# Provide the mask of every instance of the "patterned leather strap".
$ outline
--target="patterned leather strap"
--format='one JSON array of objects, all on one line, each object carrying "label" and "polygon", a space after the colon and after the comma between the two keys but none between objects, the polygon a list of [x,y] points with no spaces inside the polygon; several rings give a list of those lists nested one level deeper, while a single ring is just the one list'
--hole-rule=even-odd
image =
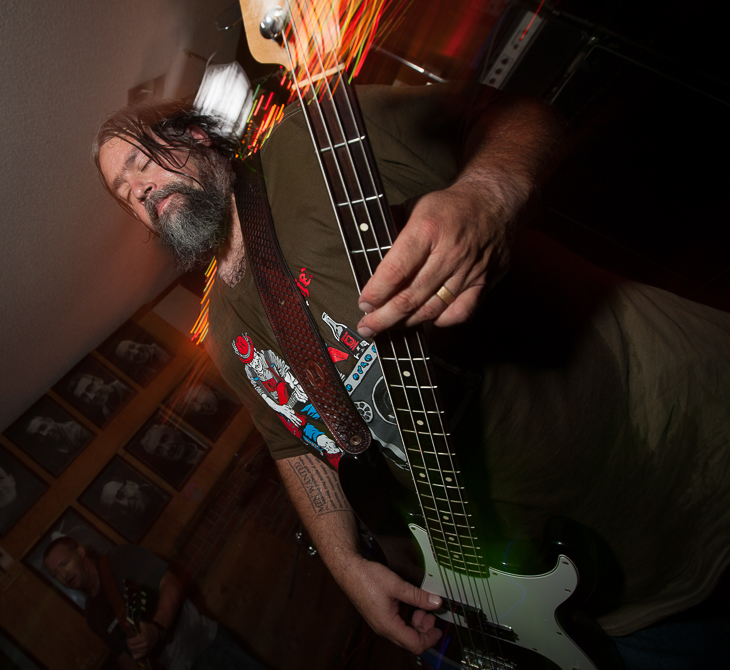
[{"label": "patterned leather strap", "polygon": [[370,446],[371,434],[345,389],[303,299],[285,262],[274,231],[259,154],[255,154],[250,159],[235,164],[236,178],[235,194],[237,210],[243,235],[247,265],[250,269],[270,323],[287,362],[338,445],[347,452],[358,455]]}]

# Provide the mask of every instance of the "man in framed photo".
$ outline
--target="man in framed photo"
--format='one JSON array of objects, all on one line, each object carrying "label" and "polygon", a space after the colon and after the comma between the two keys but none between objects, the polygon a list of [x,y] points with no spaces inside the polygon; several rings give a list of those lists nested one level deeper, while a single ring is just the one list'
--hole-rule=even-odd
[{"label": "man in framed photo", "polygon": [[[249,656],[236,642],[230,634],[209,618],[201,615],[193,603],[184,596],[182,584],[163,560],[139,546],[123,544],[113,548],[107,554],[111,583],[105,583],[99,557],[67,535],[51,541],[44,553],[43,562],[50,575],[63,586],[86,593],[85,617],[90,629],[102,639],[112,652],[121,670],[137,670],[137,661],[150,657],[167,670],[265,670],[264,666]],[[140,612],[140,619],[136,624],[136,633],[128,638],[114,611],[110,590],[116,589],[120,599],[125,592],[125,582],[128,589],[132,582],[150,592],[149,611]]]}]

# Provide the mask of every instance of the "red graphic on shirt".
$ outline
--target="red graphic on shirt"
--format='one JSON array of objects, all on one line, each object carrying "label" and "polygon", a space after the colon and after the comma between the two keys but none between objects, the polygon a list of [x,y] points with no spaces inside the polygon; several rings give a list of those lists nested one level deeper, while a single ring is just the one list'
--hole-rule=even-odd
[{"label": "red graphic on shirt", "polygon": [[336,363],[345,360],[349,357],[349,353],[328,345],[328,350],[332,361]]},{"label": "red graphic on shirt", "polygon": [[250,363],[253,358],[255,351],[250,338],[248,335],[239,335],[234,342],[234,349],[241,360],[246,364]]},{"label": "red graphic on shirt", "polygon": [[296,281],[296,283],[302,293],[305,297],[309,297],[309,292],[308,287],[312,280],[313,275],[306,275],[306,268],[302,267],[300,273]]}]

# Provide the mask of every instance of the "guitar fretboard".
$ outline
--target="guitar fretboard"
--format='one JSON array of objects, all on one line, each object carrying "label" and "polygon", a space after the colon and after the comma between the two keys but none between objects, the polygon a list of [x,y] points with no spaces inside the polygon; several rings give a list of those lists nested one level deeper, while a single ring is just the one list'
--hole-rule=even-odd
[{"label": "guitar fretboard", "polygon": [[[480,563],[476,536],[446,428],[447,422],[438,399],[438,392],[421,330],[417,328],[405,330],[393,329],[375,339],[380,359],[434,552],[439,563],[452,569],[474,575],[484,575],[486,567]],[[328,89],[306,95],[304,107],[358,288],[362,289],[392,244],[396,233],[354,92],[339,76],[331,79]]]}]

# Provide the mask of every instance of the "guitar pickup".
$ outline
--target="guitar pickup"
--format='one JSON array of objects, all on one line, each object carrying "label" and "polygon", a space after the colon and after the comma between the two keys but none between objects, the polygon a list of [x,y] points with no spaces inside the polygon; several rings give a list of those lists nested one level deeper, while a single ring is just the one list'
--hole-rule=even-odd
[{"label": "guitar pickup", "polygon": [[461,618],[462,624],[471,629],[478,631],[495,638],[511,642],[517,642],[518,636],[511,627],[507,626],[488,620],[482,611],[476,607],[442,597],[443,608]]},{"label": "guitar pickup", "polygon": [[486,654],[472,649],[464,648],[462,652],[462,666],[469,669],[482,670],[486,669],[493,670],[516,670],[517,666],[514,662],[499,656],[495,656],[491,654]]}]

